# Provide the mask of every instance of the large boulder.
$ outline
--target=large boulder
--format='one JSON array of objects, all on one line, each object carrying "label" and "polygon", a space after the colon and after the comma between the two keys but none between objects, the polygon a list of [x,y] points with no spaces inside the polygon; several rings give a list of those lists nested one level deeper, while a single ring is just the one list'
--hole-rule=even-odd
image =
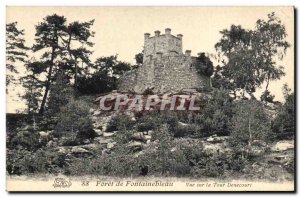
[{"label": "large boulder", "polygon": [[89,111],[90,114],[93,114],[95,110],[96,109],[90,108]]},{"label": "large boulder", "polygon": [[100,129],[93,129],[98,136],[102,136],[103,135],[103,131]]},{"label": "large boulder", "polygon": [[289,149],[294,149],[294,141],[292,140],[282,140],[284,141],[280,141],[276,143],[271,147],[271,151],[285,151]]},{"label": "large boulder", "polygon": [[220,136],[214,135],[209,137],[204,141],[202,141],[203,147],[203,149],[206,153],[211,154],[217,154],[221,153],[230,154],[232,151],[229,145],[228,140],[228,136]]},{"label": "large boulder", "polygon": [[146,141],[151,140],[152,137],[149,135],[144,135],[144,136],[146,140]]},{"label": "large boulder", "polygon": [[93,139],[95,140],[94,141],[100,144],[107,144],[114,141],[112,140],[114,139],[109,138],[97,137]]},{"label": "large boulder", "polygon": [[147,140],[143,133],[144,132],[136,132],[138,133],[134,133],[131,137],[133,140],[142,141],[146,141]]},{"label": "large boulder", "polygon": [[113,132],[103,132],[103,137],[111,137],[115,135],[115,133]]},{"label": "large boulder", "polygon": [[55,149],[58,153],[67,154],[68,153],[67,149],[64,147],[58,147]]},{"label": "large boulder", "polygon": [[229,137],[227,136],[221,136],[213,135],[209,137],[206,139],[207,142],[212,143],[220,143],[228,140]]},{"label": "large boulder", "polygon": [[143,144],[142,142],[134,141],[132,142],[131,142],[126,146],[131,147],[135,147],[142,148]]},{"label": "large boulder", "polygon": [[101,149],[101,145],[93,143],[91,143],[89,144],[83,145],[81,146],[82,148],[87,150],[90,151],[99,151],[97,150]]},{"label": "large boulder", "polygon": [[76,157],[88,157],[93,155],[93,153],[84,148],[81,147],[83,146],[75,146],[71,148],[70,154]]},{"label": "large boulder", "polygon": [[107,149],[111,149],[116,145],[113,143],[108,143],[107,145]]},{"label": "large boulder", "polygon": [[100,110],[96,110],[93,112],[93,116],[98,116],[102,113],[101,112]]}]

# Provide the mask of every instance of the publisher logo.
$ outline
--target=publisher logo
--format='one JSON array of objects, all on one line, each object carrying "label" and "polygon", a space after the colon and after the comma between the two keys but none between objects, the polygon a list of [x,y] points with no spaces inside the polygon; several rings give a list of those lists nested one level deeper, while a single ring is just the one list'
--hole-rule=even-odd
[{"label": "publisher logo", "polygon": [[55,178],[53,186],[55,188],[69,188],[72,184],[70,180],[66,180],[65,178]]}]

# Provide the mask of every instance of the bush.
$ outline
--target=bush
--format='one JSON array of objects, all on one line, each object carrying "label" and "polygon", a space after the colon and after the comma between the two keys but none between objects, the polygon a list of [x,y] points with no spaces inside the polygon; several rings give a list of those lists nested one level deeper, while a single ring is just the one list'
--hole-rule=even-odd
[{"label": "bush", "polygon": [[33,131],[29,131],[25,130],[26,131],[21,131],[17,132],[16,136],[13,137],[10,143],[12,147],[16,147],[20,146],[28,150],[35,150],[41,146],[39,142],[39,136],[37,132]]},{"label": "bush", "polygon": [[60,71],[57,75],[54,82],[51,84],[50,89],[49,96],[45,113],[47,119],[48,118],[49,119],[54,116],[57,116],[57,113],[59,113],[62,107],[66,105],[73,96],[74,92],[73,89],[70,84],[69,81],[68,77],[64,73]]},{"label": "bush", "polygon": [[226,91],[222,90],[214,89],[211,94],[211,98],[205,100],[204,106],[201,112],[195,115],[194,122],[200,127],[195,131],[197,131],[196,136],[201,137],[210,136],[216,134],[220,136],[227,135],[230,133],[231,122],[231,118],[233,114],[232,110],[233,102],[232,98],[228,94]]},{"label": "bush", "polygon": [[271,122],[270,118],[266,113],[264,109],[263,104],[258,101],[254,100],[244,100],[236,103],[235,110],[235,114],[232,120],[232,126],[231,139],[230,143],[235,153],[239,154],[243,154],[251,152],[251,145],[254,140],[268,141],[269,139],[271,128]]},{"label": "bush", "polygon": [[174,175],[178,176],[188,174],[190,169],[188,161],[185,157],[183,151],[178,149],[173,149],[175,148],[175,144],[170,133],[169,128],[167,124],[162,124],[160,129],[155,131],[153,135],[153,140],[157,142],[157,143],[154,147],[150,147],[146,150],[144,154],[139,157],[139,162],[140,166],[147,167],[149,170],[148,174],[157,175]]},{"label": "bush", "polygon": [[69,138],[75,141],[76,140],[81,141],[85,139],[93,139],[96,135],[96,133],[94,132],[91,120],[89,117],[89,109],[88,104],[82,101],[78,100],[71,99],[67,105],[61,109],[61,111],[59,114],[59,120],[55,128],[55,133],[59,135],[60,137],[64,136]]},{"label": "bush", "polygon": [[109,92],[116,89],[118,84],[118,80],[122,74],[123,75],[126,71],[132,70],[132,66],[129,64],[125,62],[119,61],[117,59],[117,55],[113,56],[111,56],[98,58],[92,66],[96,71],[96,72],[89,75],[83,76],[78,78],[77,83],[77,90],[82,94],[95,94]]},{"label": "bush", "polygon": [[77,91],[84,95],[95,94],[109,92],[116,89],[117,87],[117,78],[115,77],[111,77],[101,72],[97,72],[89,76],[87,76],[79,77],[77,83]]},{"label": "bush", "polygon": [[128,115],[121,113],[119,114],[118,114],[111,119],[107,128],[107,131],[118,131],[118,133],[115,138],[115,141],[119,144],[123,144],[128,143],[131,139],[131,137],[135,131],[133,128],[134,124],[134,123]]},{"label": "bush", "polygon": [[[188,122],[188,119],[183,119],[182,113],[178,112],[168,111],[158,111],[155,110],[147,112],[144,115],[139,118],[134,128],[138,131],[158,130],[163,124],[169,125],[168,126],[170,134],[174,137],[181,137],[194,135],[199,130],[199,126],[196,124],[191,123],[185,126],[179,124],[179,119],[180,117],[181,121]],[[191,115],[191,113],[189,113],[185,115]]]},{"label": "bush", "polygon": [[136,124],[136,130],[141,131],[155,130],[159,128],[163,121],[160,117],[161,115],[159,111],[154,110],[152,111],[148,111],[139,118]]},{"label": "bush", "polygon": [[285,95],[285,99],[286,99],[278,114],[272,123],[272,130],[275,135],[276,140],[277,139],[293,139],[295,134],[296,129],[295,128],[295,101],[295,97],[294,93],[293,93]]},{"label": "bush", "polygon": [[50,150],[40,149],[35,152],[25,150],[21,149],[16,149],[18,150],[9,150],[7,153],[7,172],[10,174],[17,174],[17,175],[37,173],[49,173],[54,174],[63,172],[63,168],[65,167],[65,155],[63,154],[57,153],[52,150]]},{"label": "bush", "polygon": [[111,119],[107,128],[107,131],[114,131],[119,130],[117,131],[124,130],[131,130],[133,127],[134,123],[129,116],[123,113],[119,113]]},{"label": "bush", "polygon": [[92,158],[88,158],[82,159],[84,158],[74,160],[67,169],[67,173],[73,175],[92,175],[97,174],[97,175],[120,176],[136,176],[140,173],[140,169],[137,162],[138,162],[137,158],[132,155],[129,151],[127,147],[123,146],[119,146],[112,154],[106,155],[106,154]]}]

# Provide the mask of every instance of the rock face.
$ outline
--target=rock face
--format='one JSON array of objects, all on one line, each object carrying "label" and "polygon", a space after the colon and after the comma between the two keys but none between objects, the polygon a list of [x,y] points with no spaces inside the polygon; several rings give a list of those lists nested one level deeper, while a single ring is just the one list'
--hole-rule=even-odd
[{"label": "rock face", "polygon": [[145,34],[143,64],[142,66],[135,70],[127,73],[120,79],[121,82],[118,89],[123,92],[134,92],[142,95],[145,91],[150,91],[156,94],[159,94],[167,92],[178,92],[184,89],[194,88],[201,89],[205,89],[210,86],[210,77],[199,75],[196,71],[194,66],[197,62],[197,58],[191,56],[191,51],[187,50],[183,55],[182,48],[182,35],[180,34],[176,36],[171,35],[171,30],[167,28],[162,36],[159,31],[156,31],[155,36],[150,37],[150,34]]}]

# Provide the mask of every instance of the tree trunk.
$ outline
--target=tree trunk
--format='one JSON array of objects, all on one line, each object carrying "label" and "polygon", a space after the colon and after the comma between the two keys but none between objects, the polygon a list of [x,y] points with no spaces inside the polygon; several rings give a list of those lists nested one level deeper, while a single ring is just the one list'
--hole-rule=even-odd
[{"label": "tree trunk", "polygon": [[267,80],[266,89],[264,90],[268,90],[269,83],[270,79],[270,75],[269,74]]},{"label": "tree trunk", "polygon": [[70,32],[69,37],[67,44],[67,49],[69,53],[70,59],[73,60],[74,60],[75,67],[74,80],[74,86],[76,89],[77,83],[77,74],[78,72],[77,59],[76,55],[73,55],[71,52],[70,44],[71,44],[72,39],[72,35]]},{"label": "tree trunk", "polygon": [[43,114],[44,112],[44,110],[48,94],[50,87],[52,75],[52,72],[54,64],[53,62],[54,60],[54,55],[56,48],[54,47],[52,47],[52,51],[50,63],[47,79],[46,86],[45,85],[45,90],[42,101],[39,111],[39,114]]},{"label": "tree trunk", "polygon": [[249,116],[248,129],[249,134],[248,147],[248,155],[250,155],[251,151],[252,147],[251,149],[252,145],[252,139],[251,124],[251,112]]}]

